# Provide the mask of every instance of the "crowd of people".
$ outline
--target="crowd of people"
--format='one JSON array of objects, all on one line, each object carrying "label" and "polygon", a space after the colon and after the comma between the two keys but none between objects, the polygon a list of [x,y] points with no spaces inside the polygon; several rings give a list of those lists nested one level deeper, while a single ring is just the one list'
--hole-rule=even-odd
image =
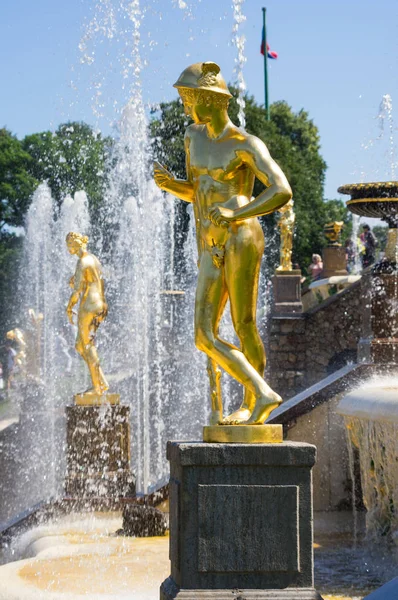
[{"label": "crowd of people", "polygon": [[[360,269],[365,269],[375,263],[377,249],[379,244],[377,239],[368,224],[362,224],[362,231],[357,240],[350,238],[345,241],[346,266],[348,274],[354,274]],[[322,279],[322,274],[324,267],[322,257],[318,254],[312,254],[312,261],[307,270],[312,282]]]}]

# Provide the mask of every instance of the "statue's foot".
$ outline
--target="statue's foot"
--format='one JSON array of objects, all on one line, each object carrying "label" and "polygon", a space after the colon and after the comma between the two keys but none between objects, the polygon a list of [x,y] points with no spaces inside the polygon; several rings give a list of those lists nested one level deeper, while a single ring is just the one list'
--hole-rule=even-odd
[{"label": "statue's foot", "polygon": [[104,394],[109,388],[110,387],[106,387],[102,386],[103,387],[97,387],[99,388],[93,387],[88,389],[83,392],[80,393],[83,395],[95,395],[100,396]]},{"label": "statue's foot", "polygon": [[220,410],[212,410],[210,415],[209,424],[210,426],[214,426],[218,425],[222,423],[222,411]]},{"label": "statue's foot", "polygon": [[270,389],[269,390],[266,395],[258,397],[255,407],[251,416],[246,422],[245,420],[245,425],[259,425],[263,424],[268,418],[272,411],[278,407],[282,402],[282,398],[275,392]]},{"label": "statue's foot", "polygon": [[251,410],[245,407],[240,408],[224,418],[220,424],[223,425],[234,425],[242,423],[247,421],[251,416]]}]

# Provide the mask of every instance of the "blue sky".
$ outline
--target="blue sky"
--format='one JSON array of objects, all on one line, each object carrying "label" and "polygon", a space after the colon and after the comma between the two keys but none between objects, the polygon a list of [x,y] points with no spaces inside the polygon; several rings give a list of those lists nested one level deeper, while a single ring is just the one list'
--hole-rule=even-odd
[{"label": "blue sky", "polygon": [[[285,99],[296,111],[304,107],[320,130],[323,155],[328,165],[325,198],[337,197],[336,189],[340,184],[360,180],[386,179],[391,177],[391,163],[398,159],[392,156],[387,131],[381,136],[380,121],[377,117],[383,94],[391,94],[398,124],[398,3],[394,0],[380,0],[376,3],[369,0],[267,0],[267,30],[271,48],[279,53],[278,61],[269,61],[271,101]],[[111,123],[117,119],[118,109],[128,100],[130,79],[121,79],[117,53],[127,55],[131,51],[130,34],[119,31],[129,29],[128,21],[119,21],[119,29],[110,43],[98,34],[88,43],[88,51],[93,53],[94,63],[90,66],[80,64],[81,55],[78,46],[95,11],[94,0],[3,0],[0,4],[0,73],[2,85],[0,97],[0,126],[4,125],[19,136],[56,127],[65,120],[85,120],[109,133]],[[142,17],[140,53],[143,60],[142,83],[145,102],[152,103],[173,98],[176,94],[171,86],[184,67],[194,62],[210,59],[219,63],[227,80],[232,81],[236,48],[231,44],[233,20],[232,0],[185,0],[187,8],[181,8],[182,0],[141,0]],[[244,74],[248,91],[263,103],[263,65],[260,51],[263,0],[245,0],[241,7],[246,17],[242,30],[246,37]],[[102,93],[104,117],[96,118],[91,109],[94,83]],[[393,133],[398,144],[397,124],[393,124]],[[112,0],[96,0],[103,7]]]}]

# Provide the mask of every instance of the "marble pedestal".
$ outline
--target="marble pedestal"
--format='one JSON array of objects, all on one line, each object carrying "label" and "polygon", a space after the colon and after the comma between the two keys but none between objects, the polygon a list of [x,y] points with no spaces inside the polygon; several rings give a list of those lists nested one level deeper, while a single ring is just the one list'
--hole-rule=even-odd
[{"label": "marble pedestal", "polygon": [[313,585],[312,510],[312,485],[311,470],[315,460],[316,447],[302,443],[286,442],[278,444],[231,444],[168,442],[167,453],[170,464],[170,544],[171,576],[163,582],[160,592],[160,600],[250,600],[322,600]]},{"label": "marble pedestal", "polygon": [[273,309],[275,314],[284,314],[301,313],[303,309],[301,294],[301,270],[293,270],[291,271],[276,271],[272,280],[273,284],[274,305]]},{"label": "marble pedestal", "polygon": [[130,469],[130,431],[129,416],[130,410],[128,406],[107,404],[96,406],[73,405],[66,408],[67,426],[67,471],[65,483],[66,495],[78,498],[84,497],[91,498],[115,498],[128,494],[133,479]]}]

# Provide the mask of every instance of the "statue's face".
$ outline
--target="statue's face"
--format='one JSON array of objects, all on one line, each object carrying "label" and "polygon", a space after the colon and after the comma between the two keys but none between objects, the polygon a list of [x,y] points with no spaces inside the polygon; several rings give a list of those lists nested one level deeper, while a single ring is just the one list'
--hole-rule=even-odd
[{"label": "statue's face", "polygon": [[204,94],[202,90],[195,90],[182,88],[184,89],[179,89],[180,96],[184,105],[184,112],[193,119],[196,124],[204,124],[210,122],[212,114],[212,105],[207,94]]},{"label": "statue's face", "polygon": [[211,121],[212,111],[211,107],[198,103],[194,103],[191,107],[191,111],[190,113],[193,119],[196,124],[205,124]]},{"label": "statue's face", "polygon": [[80,244],[75,240],[71,239],[67,241],[67,248],[69,252],[69,253],[73,255],[78,253],[80,248]]}]

